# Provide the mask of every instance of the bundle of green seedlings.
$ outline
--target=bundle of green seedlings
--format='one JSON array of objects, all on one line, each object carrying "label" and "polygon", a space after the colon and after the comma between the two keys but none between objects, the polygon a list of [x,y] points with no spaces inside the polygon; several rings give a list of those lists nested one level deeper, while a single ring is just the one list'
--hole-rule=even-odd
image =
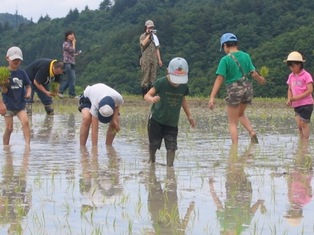
[{"label": "bundle of green seedlings", "polygon": [[2,66],[0,68],[0,86],[7,86],[9,83],[10,71],[8,67]]}]

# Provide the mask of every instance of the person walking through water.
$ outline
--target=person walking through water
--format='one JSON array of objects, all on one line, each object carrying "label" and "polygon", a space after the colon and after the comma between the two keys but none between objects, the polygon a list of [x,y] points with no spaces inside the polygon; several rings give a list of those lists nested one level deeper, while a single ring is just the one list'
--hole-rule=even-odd
[{"label": "person walking through water", "polygon": [[304,63],[305,61],[300,53],[296,51],[292,51],[288,56],[286,61],[287,65],[291,71],[287,81],[288,88],[287,95],[288,96],[287,105],[293,107],[295,114],[295,118],[299,132],[300,138],[305,140],[309,139],[310,133],[310,129],[309,125],[311,117],[313,110],[313,99],[312,95],[313,89],[313,79],[311,75],[304,68]]},{"label": "person walking through water", "polygon": [[69,94],[70,98],[74,98],[78,99],[79,98],[76,94],[75,89],[76,78],[75,65],[75,56],[79,55],[81,51],[76,52],[76,40],[74,31],[69,30],[65,32],[65,37],[63,45],[63,53],[64,71],[66,75],[66,80],[63,76],[58,95],[60,99],[61,98],[65,98],[63,94],[66,89],[69,89]]},{"label": "person walking through water", "polygon": [[167,166],[172,167],[174,162],[175,155],[177,148],[178,126],[181,107],[184,111],[191,127],[195,128],[195,121],[192,116],[186,97],[189,93],[188,80],[188,73],[189,69],[187,61],[183,58],[179,57],[175,57],[170,62],[168,67],[166,76],[157,79],[153,84],[153,86],[144,97],[145,101],[151,104],[151,114],[148,123],[149,151],[149,161],[147,162],[154,164],[156,159],[156,150],[161,148],[162,139],[164,139],[166,150]]},{"label": "person walking through water", "polygon": [[163,64],[162,62],[159,47],[160,49],[160,44],[158,38],[156,34],[154,23],[152,20],[147,20],[145,23],[144,33],[140,37],[141,56],[140,60],[141,70],[141,88],[143,97],[148,92],[157,76],[157,66],[158,64],[161,68]]},{"label": "person walking through water", "polygon": [[227,94],[226,101],[230,135],[233,144],[238,144],[238,123],[240,122],[250,135],[252,143],[258,143],[257,135],[252,126],[251,122],[245,114],[246,109],[248,104],[251,104],[253,97],[253,93],[252,78],[260,84],[265,84],[265,78],[259,75],[254,66],[251,60],[250,55],[242,51],[238,50],[238,39],[233,33],[226,33],[221,36],[220,42],[221,50],[223,49],[226,54],[220,61],[216,73],[217,76],[210,95],[208,106],[212,110],[215,105],[215,98],[222,84],[225,83],[227,90]]}]

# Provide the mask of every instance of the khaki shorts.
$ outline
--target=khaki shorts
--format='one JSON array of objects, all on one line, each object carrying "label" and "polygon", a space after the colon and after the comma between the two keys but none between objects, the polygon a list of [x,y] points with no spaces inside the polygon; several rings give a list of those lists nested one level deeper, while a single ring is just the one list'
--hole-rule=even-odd
[{"label": "khaki shorts", "polygon": [[15,116],[22,110],[17,111],[7,110],[4,116],[6,117]]},{"label": "khaki shorts", "polygon": [[225,98],[226,104],[232,106],[236,106],[242,103],[243,104],[249,104],[252,102],[253,96],[253,89],[252,82],[249,80],[245,78],[241,78],[241,79],[233,83],[226,85],[227,93],[227,97]]}]

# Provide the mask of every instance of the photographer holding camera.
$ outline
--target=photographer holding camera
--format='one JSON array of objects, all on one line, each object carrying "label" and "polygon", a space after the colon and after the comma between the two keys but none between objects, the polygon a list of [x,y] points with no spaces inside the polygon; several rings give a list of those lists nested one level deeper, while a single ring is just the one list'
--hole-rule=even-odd
[{"label": "photographer holding camera", "polygon": [[156,32],[154,24],[152,20],[147,20],[145,23],[144,33],[140,37],[141,56],[140,60],[141,70],[141,85],[142,93],[143,97],[151,87],[153,82],[156,78],[157,74],[157,65],[161,66],[163,65],[160,54],[160,49],[159,51],[160,46],[158,38],[156,35]]}]

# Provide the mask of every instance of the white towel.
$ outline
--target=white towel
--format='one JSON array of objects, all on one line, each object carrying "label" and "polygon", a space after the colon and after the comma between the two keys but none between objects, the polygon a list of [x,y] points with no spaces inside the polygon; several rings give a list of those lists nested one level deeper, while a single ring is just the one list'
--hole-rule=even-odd
[{"label": "white towel", "polygon": [[156,47],[160,46],[159,45],[159,41],[158,38],[154,33],[153,35],[153,41]]}]

